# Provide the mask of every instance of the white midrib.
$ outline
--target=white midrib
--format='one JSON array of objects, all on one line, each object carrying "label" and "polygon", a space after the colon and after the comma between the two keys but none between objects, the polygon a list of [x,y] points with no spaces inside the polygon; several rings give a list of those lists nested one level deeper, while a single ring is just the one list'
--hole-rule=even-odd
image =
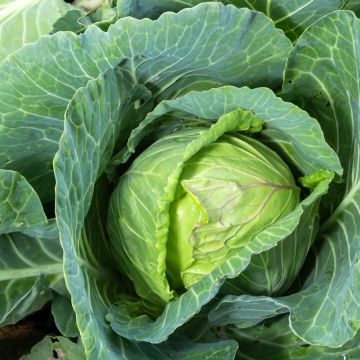
[{"label": "white midrib", "polygon": [[6,19],[11,15],[13,15],[21,11],[26,8],[31,4],[39,2],[39,0],[15,0],[17,1],[13,1],[6,6],[1,9],[3,10],[0,10],[0,22],[5,19]]},{"label": "white midrib", "polygon": [[26,278],[35,277],[42,275],[51,275],[58,274],[63,272],[63,263],[55,263],[57,264],[37,266],[36,268],[24,268],[20,269],[2,270],[0,272],[0,281],[14,280]]},{"label": "white midrib", "polygon": [[284,16],[280,18],[275,20],[274,23],[274,24],[278,24],[278,23],[283,21],[301,11],[309,5],[313,3],[314,1],[315,0],[311,0],[301,6],[295,9],[294,11],[290,12]]}]

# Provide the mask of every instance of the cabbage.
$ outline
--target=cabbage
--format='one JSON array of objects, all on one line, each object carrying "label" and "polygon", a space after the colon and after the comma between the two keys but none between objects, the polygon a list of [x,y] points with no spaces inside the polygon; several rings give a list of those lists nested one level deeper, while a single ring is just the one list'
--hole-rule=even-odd
[{"label": "cabbage", "polygon": [[[0,93],[0,326],[12,325],[50,303],[55,324],[64,337],[79,338],[78,345],[61,337],[57,343],[46,338],[33,349],[33,358],[54,356],[52,352],[90,359],[244,359],[359,358],[359,216],[359,43],[360,24],[354,12],[339,9],[359,10],[355,3],[283,1],[227,1],[228,6],[219,2],[150,0],[145,3],[129,0],[103,3],[95,12],[87,13],[68,4],[52,17],[37,16],[38,36],[51,30],[38,24],[54,20],[52,35],[43,36],[29,45],[25,36],[1,45]],[[27,7],[43,14],[38,1],[7,2],[0,6],[0,37],[8,31],[11,18],[27,30]],[[15,15],[7,19],[8,12],[17,8]]]},{"label": "cabbage", "polygon": [[[131,166],[121,178],[109,201],[108,226],[112,246],[117,263],[134,282],[137,293],[150,301],[162,300],[166,302],[175,295],[169,293],[169,288],[174,289],[181,293],[183,288],[188,288],[208,274],[233,254],[241,252],[241,248],[267,227],[294,210],[299,201],[300,191],[289,168],[276,153],[257,140],[241,135],[223,135],[211,143],[207,144],[181,165],[182,169],[177,179],[173,174],[189,144],[206,135],[206,129],[192,128],[173,133],[158,140],[135,159]],[[166,196],[169,201],[165,208],[162,204],[161,199],[170,177],[178,184],[167,191]],[[167,217],[163,230],[156,227],[156,220],[160,213]],[[155,251],[142,251],[143,242],[151,243]]]}]

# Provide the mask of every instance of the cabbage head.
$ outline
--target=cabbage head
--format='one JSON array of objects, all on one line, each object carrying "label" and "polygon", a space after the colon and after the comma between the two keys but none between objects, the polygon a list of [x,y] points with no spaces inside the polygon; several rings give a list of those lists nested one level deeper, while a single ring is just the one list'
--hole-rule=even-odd
[{"label": "cabbage head", "polygon": [[[158,140],[137,157],[122,177],[111,197],[108,215],[108,228],[114,253],[119,265],[134,282],[137,293],[145,299],[155,302],[166,302],[175,296],[174,290],[178,293],[190,287],[222,263],[233,254],[241,252],[241,248],[267,227],[294,210],[299,201],[300,191],[288,166],[275,152],[252,137],[234,134],[221,136],[210,143],[204,142],[193,156],[181,163],[179,161],[191,143],[207,136],[207,129],[193,127],[189,129],[177,131]],[[236,117],[237,111],[223,117]],[[164,219],[160,224],[156,221],[161,215]],[[143,251],[148,245],[154,247],[149,251]],[[167,203],[162,202],[165,194]],[[143,246],[144,242],[151,244]]]}]

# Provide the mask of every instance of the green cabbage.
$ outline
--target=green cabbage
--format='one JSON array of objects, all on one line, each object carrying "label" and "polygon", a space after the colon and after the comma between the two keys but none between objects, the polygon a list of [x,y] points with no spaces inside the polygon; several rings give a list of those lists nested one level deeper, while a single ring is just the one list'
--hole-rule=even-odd
[{"label": "green cabbage", "polygon": [[[39,343],[31,356],[52,357],[52,349],[62,354],[103,360],[242,359],[359,358],[360,299],[360,231],[359,50],[360,24],[354,12],[337,9],[348,8],[360,13],[356,2],[332,1],[225,1],[221,2],[149,0],[145,2],[128,0],[107,2],[96,11],[88,13],[54,1],[7,1],[0,2],[0,37],[9,39],[0,46],[0,190],[0,326],[11,325],[43,307],[48,301],[58,330],[66,337],[80,337],[78,344],[64,341]],[[44,10],[61,9],[48,17]],[[54,34],[40,37],[52,28]]]}]

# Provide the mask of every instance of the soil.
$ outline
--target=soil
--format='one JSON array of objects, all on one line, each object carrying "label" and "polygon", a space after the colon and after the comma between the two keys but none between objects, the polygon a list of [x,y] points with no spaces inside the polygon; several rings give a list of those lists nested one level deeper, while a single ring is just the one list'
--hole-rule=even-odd
[{"label": "soil", "polygon": [[60,335],[53,321],[50,309],[50,306],[46,306],[45,308],[33,314],[14,325],[10,325],[0,328],[0,360],[18,360],[23,354],[28,354],[33,346],[47,335]]}]

